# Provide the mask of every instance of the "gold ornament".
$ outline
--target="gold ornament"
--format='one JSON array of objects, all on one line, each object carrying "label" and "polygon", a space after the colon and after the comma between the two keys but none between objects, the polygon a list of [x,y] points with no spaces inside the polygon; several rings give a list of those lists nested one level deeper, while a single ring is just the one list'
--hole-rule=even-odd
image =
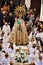
[{"label": "gold ornament", "polygon": [[17,6],[15,9],[15,15],[18,16],[22,17],[23,16],[26,14],[26,10],[24,6],[20,5],[21,6]]}]

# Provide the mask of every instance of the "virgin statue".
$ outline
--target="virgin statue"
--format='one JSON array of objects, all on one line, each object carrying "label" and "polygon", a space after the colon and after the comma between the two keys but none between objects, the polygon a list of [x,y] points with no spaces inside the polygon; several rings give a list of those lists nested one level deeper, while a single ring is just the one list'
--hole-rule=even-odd
[{"label": "virgin statue", "polygon": [[15,19],[15,23],[12,29],[12,30],[9,41],[11,43],[15,43],[17,45],[26,45],[28,42],[28,36],[25,24],[24,20],[21,18],[24,14],[25,16],[25,7],[20,5],[21,6],[17,6],[15,10],[16,17],[18,15],[20,17],[16,18]]},{"label": "virgin statue", "polygon": [[9,41],[11,43],[15,43],[17,45],[26,45],[28,42],[28,38],[27,29],[26,31],[25,23],[23,19],[19,19],[15,18],[15,23],[12,29],[12,30]]}]

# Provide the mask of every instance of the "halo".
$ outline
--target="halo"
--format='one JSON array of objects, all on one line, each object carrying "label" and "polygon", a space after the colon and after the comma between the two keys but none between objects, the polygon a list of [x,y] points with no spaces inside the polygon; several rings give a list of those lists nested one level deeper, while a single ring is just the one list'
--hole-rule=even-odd
[{"label": "halo", "polygon": [[19,5],[21,6],[18,6],[15,8],[15,12],[14,12],[16,16],[21,16],[21,17],[25,15],[26,14],[26,10],[24,6],[23,5]]}]

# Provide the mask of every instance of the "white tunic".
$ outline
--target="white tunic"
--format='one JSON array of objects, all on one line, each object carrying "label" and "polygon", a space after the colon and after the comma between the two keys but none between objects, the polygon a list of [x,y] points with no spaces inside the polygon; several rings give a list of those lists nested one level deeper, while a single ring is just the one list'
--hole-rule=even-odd
[{"label": "white tunic", "polygon": [[10,33],[10,27],[11,26],[7,25],[8,26],[4,25],[2,30],[4,30],[2,31],[6,34]]},{"label": "white tunic", "polygon": [[34,62],[35,63],[37,59],[37,58],[36,54],[30,54],[28,58],[28,63],[30,63]]},{"label": "white tunic", "polygon": [[30,54],[33,54],[34,51],[36,51],[36,49],[31,47],[29,51],[30,51]]},{"label": "white tunic", "polygon": [[37,60],[36,65],[43,65],[43,61]]},{"label": "white tunic", "polygon": [[13,48],[13,50],[10,48],[8,48],[8,52],[10,59],[11,62],[15,62],[15,50]]},{"label": "white tunic", "polygon": [[41,40],[43,41],[43,32],[41,32],[40,35]]},{"label": "white tunic", "polygon": [[0,53],[0,64],[2,64],[2,59],[3,59],[5,55],[1,50]]},{"label": "white tunic", "polygon": [[9,58],[5,58],[5,56],[2,60],[2,65],[10,65],[10,59]]},{"label": "white tunic", "polygon": [[40,33],[38,33],[37,32],[36,37],[40,37]]}]

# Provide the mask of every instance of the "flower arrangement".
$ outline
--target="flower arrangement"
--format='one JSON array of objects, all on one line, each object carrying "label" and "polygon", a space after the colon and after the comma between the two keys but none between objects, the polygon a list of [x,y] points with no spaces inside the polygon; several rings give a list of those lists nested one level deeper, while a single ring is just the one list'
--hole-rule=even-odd
[{"label": "flower arrangement", "polygon": [[17,63],[18,62],[24,63],[28,62],[28,53],[27,55],[26,51],[24,51],[21,49],[22,50],[18,49],[20,50],[16,53],[15,59]]}]

